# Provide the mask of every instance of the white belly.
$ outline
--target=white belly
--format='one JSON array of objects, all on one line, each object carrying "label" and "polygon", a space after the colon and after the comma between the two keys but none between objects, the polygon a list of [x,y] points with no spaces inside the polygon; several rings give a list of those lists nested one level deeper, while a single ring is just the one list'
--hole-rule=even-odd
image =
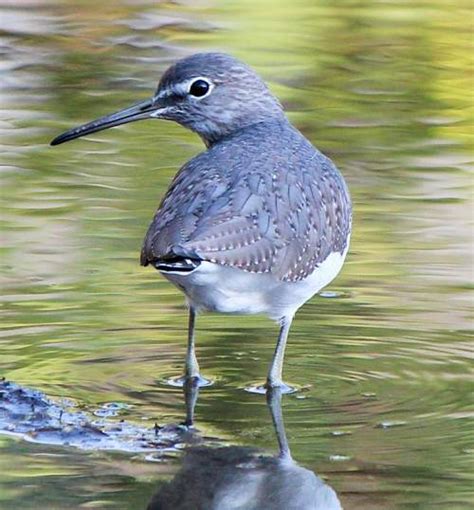
[{"label": "white belly", "polygon": [[347,251],[342,254],[336,252],[332,253],[304,280],[297,282],[282,282],[269,273],[253,273],[208,262],[202,262],[198,268],[190,273],[184,274],[172,273],[161,273],[184,292],[191,306],[198,310],[204,310],[224,313],[245,314],[264,314],[274,319],[292,315],[308,300],[334,279],[342,267]]}]

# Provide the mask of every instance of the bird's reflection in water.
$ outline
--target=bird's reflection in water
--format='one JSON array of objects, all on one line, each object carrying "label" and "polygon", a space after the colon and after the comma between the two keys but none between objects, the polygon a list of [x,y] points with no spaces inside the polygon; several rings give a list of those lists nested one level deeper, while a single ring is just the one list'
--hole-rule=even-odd
[{"label": "bird's reflection in water", "polygon": [[[285,432],[281,409],[281,392],[276,389],[267,394],[267,402],[272,418],[279,446],[279,453],[275,456],[265,455],[253,448],[236,446],[216,448],[201,446],[188,449],[184,457],[181,469],[170,482],[161,487],[149,503],[148,510],[342,510],[341,505],[334,490],[311,471],[296,464],[292,459]],[[190,383],[185,389],[187,411],[186,424],[192,425],[194,408],[197,398],[198,388]]]}]

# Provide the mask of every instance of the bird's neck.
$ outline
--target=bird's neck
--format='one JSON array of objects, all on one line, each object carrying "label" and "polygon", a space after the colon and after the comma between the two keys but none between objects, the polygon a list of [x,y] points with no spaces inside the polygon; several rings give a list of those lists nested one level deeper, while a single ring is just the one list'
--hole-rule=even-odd
[{"label": "bird's neck", "polygon": [[240,122],[236,125],[224,126],[219,126],[219,129],[202,130],[203,126],[201,124],[199,131],[197,131],[207,148],[209,148],[218,143],[238,135],[243,132],[255,130],[257,131],[267,124],[270,126],[275,125],[290,124],[283,111],[271,115],[268,115],[250,119],[248,122]]}]

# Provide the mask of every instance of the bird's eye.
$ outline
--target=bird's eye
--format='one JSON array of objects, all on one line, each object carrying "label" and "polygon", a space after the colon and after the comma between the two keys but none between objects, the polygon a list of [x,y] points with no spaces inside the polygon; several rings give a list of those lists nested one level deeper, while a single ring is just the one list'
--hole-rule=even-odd
[{"label": "bird's eye", "polygon": [[206,81],[202,79],[197,79],[192,83],[190,87],[189,92],[192,96],[199,97],[201,97],[207,94],[209,90],[210,86],[210,84]]}]

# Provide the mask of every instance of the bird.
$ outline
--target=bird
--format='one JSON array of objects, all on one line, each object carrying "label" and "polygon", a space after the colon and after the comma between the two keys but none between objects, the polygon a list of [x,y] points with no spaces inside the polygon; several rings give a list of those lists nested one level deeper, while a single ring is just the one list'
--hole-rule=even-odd
[{"label": "bird", "polygon": [[280,388],[284,393],[295,389],[283,382],[282,374],[285,349],[290,328],[297,310],[336,277],[342,267],[349,248],[352,225],[352,204],[347,184],[334,163],[314,146],[289,120],[282,105],[263,80],[251,67],[229,54],[217,52],[203,52],[180,58],[164,72],[152,97],[119,111],[67,131],[53,139],[50,145],[56,145],[112,127],[145,119],[161,119],[176,122],[200,136],[206,149],[184,164],[174,177],[155,214],[146,234],[141,252],[141,265],[153,267],[185,294],[189,310],[188,338],[184,374],[181,382],[194,380],[203,385],[208,381],[201,375],[195,351],[195,326],[197,314],[206,311],[233,314],[262,314],[279,323],[279,333],[263,389]]}]

